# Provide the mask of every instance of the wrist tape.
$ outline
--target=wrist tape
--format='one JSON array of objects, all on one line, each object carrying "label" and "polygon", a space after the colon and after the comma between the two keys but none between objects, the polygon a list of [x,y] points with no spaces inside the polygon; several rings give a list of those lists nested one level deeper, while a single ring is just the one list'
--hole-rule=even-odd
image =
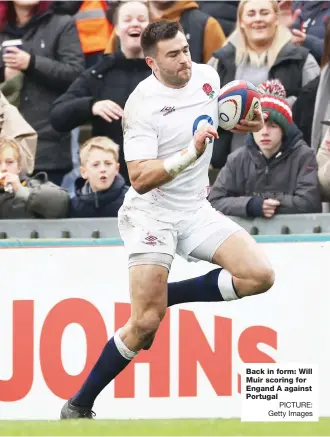
[{"label": "wrist tape", "polygon": [[197,160],[199,156],[194,144],[194,140],[192,140],[188,146],[188,147],[170,157],[165,159],[163,164],[166,171],[172,178],[174,178],[185,169]]}]

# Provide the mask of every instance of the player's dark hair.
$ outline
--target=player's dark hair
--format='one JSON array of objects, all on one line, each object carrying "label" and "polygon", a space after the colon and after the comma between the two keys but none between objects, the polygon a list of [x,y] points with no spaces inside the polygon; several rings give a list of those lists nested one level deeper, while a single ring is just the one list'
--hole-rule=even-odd
[{"label": "player's dark hair", "polygon": [[161,21],[150,23],[143,32],[141,38],[141,46],[145,57],[146,56],[152,56],[156,53],[157,47],[157,43],[161,41],[168,40],[175,38],[178,32],[184,33],[182,26],[179,22],[173,22],[166,20],[161,20]]}]

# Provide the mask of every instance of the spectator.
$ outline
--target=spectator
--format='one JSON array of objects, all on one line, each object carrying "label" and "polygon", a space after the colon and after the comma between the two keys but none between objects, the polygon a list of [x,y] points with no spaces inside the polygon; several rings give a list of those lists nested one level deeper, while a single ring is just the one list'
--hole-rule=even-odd
[{"label": "spectator", "polygon": [[292,42],[307,48],[315,58],[320,65],[323,51],[324,31],[324,19],[330,15],[330,5],[329,1],[294,1],[296,2],[290,1],[280,1],[280,9],[282,13],[284,12],[287,19],[285,24],[292,30]]},{"label": "spectator", "polygon": [[320,77],[313,80],[302,89],[293,107],[293,113],[294,121],[303,132],[305,140],[310,142],[312,148],[317,152],[328,128],[321,124],[322,120],[330,120],[330,16],[325,19],[325,34],[323,56],[321,66],[321,73]]},{"label": "spectator", "polygon": [[223,30],[225,35],[227,36],[233,32],[236,24],[236,20],[237,12],[238,1],[219,0],[207,1],[201,0],[203,1],[198,1],[199,7],[201,11],[216,19],[219,23]]},{"label": "spectator", "polygon": [[69,205],[69,196],[66,191],[49,182],[45,173],[40,173],[31,179],[27,178],[22,172],[22,161],[21,148],[18,141],[2,136],[0,138],[0,218],[5,219],[44,218],[62,218],[67,217]]},{"label": "spectator", "polygon": [[60,132],[67,132],[90,121],[92,125],[92,136],[107,136],[120,146],[119,159],[121,173],[127,183],[129,183],[129,178],[122,148],[123,142],[121,119],[126,101],[139,82],[143,80],[150,75],[151,71],[144,60],[140,43],[140,37],[149,22],[148,10],[144,2],[132,1],[120,5],[114,17],[115,31],[121,43],[121,50],[109,55],[104,55],[101,61],[94,67],[88,70],[73,83],[66,93],[61,96],[54,104],[50,116],[53,127]]},{"label": "spectator", "polygon": [[25,120],[19,112],[17,108],[9,103],[2,93],[0,91],[0,134],[5,136],[11,139],[15,139],[19,142],[21,151],[20,153],[22,170],[27,174],[31,174],[33,172],[35,155],[37,144],[37,135],[35,131]]},{"label": "spectator", "polygon": [[50,180],[60,185],[63,175],[72,168],[69,133],[64,135],[54,131],[49,122],[49,110],[54,100],[65,91],[73,81],[84,70],[84,60],[74,19],[68,16],[55,14],[51,7],[51,2],[28,0],[30,1],[19,0],[7,2],[0,1],[0,45],[3,41],[20,38],[24,44],[20,47],[12,46],[3,51],[0,63],[0,81],[9,80],[14,74],[21,74],[23,78],[23,83],[20,91],[19,106],[20,111],[26,120],[38,132],[38,144],[36,154],[35,169],[39,171],[46,170]]},{"label": "spectator", "polygon": [[246,136],[245,146],[230,154],[226,165],[220,172],[210,194],[209,199],[213,207],[227,215],[246,217],[263,217],[270,218],[277,214],[315,213],[321,212],[321,203],[317,172],[317,165],[314,151],[303,141],[301,132],[292,123],[292,115],[290,107],[285,98],[285,91],[280,81],[274,80],[263,83],[262,88],[265,93],[261,99],[263,111],[267,116],[264,128],[259,132]]},{"label": "spectator", "polygon": [[[216,19],[200,11],[197,2],[193,1],[169,1],[158,0],[149,2],[149,8],[151,17],[151,21],[157,21],[165,19],[172,21],[180,21],[190,46],[191,57],[194,62],[205,63],[209,61],[213,52],[221,47],[226,39],[222,29]],[[106,50],[107,53],[113,53],[117,47],[116,35],[113,33]]]},{"label": "spectator", "polygon": [[82,147],[80,154],[81,166],[80,168],[82,177],[76,180],[76,194],[71,201],[70,217],[117,217],[118,211],[122,204],[128,188],[125,184],[125,180],[119,173],[119,165],[118,161],[119,151],[119,146],[111,140],[105,137],[95,137],[87,141]]},{"label": "spectator", "polygon": [[[222,86],[235,79],[243,79],[251,82],[256,85],[268,79],[278,78],[284,85],[290,104],[292,104],[302,87],[314,78],[319,75],[320,69],[316,61],[306,48],[294,45],[291,41],[292,37],[291,32],[286,28],[279,25],[278,16],[279,8],[276,0],[242,0],[238,7],[237,30],[229,37],[228,42],[224,47],[215,53],[210,63],[218,71]],[[241,134],[235,134],[227,131],[221,133],[219,140],[216,140],[212,160],[213,167],[221,168],[224,164],[229,153],[243,145],[245,136]]]},{"label": "spectator", "polygon": [[100,55],[104,52],[113,29],[112,25],[107,18],[107,13],[108,5],[106,1],[85,0],[81,2],[74,2],[81,4],[79,9],[75,17],[77,27],[82,49],[85,56],[86,66],[88,69],[97,63]]}]

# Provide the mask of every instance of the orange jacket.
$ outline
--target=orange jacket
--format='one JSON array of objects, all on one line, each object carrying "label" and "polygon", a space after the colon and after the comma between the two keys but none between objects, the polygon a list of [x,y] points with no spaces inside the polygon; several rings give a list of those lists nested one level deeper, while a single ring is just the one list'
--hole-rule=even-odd
[{"label": "orange jacket", "polygon": [[106,16],[107,5],[105,1],[99,1],[87,0],[89,1],[84,1],[76,15],[75,14],[76,24],[81,44],[82,50],[85,54],[101,51],[104,51],[112,32],[112,26],[107,19]]}]

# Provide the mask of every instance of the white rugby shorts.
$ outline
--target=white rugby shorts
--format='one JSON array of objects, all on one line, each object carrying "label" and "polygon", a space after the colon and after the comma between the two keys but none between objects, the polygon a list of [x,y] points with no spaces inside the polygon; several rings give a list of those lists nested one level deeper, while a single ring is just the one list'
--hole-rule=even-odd
[{"label": "white rugby shorts", "polygon": [[213,208],[207,200],[203,203],[202,207],[195,211],[187,211],[169,210],[150,203],[138,198],[127,200],[120,209],[118,215],[118,224],[120,234],[129,255],[145,253],[166,253],[174,257],[175,253],[188,260],[192,251],[214,234],[217,234],[217,248],[230,236],[243,228],[218,211]]}]

